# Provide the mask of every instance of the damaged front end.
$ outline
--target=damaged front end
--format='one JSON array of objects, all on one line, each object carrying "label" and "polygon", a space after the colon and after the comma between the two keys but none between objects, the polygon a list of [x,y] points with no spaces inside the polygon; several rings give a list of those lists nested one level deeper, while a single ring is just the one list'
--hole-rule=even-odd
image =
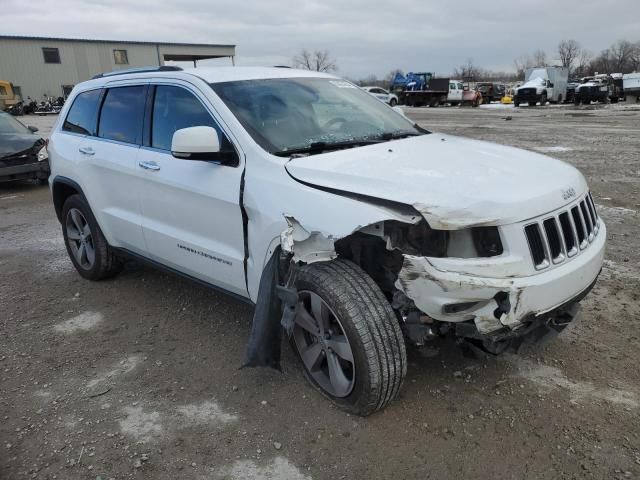
[{"label": "damaged front end", "polygon": [[[395,312],[408,343],[418,346],[432,345],[434,340],[450,335],[470,342],[489,352],[497,354],[510,347],[518,347],[524,343],[547,339],[563,329],[576,316],[579,302],[593,286],[601,268],[606,234],[604,224],[598,220],[600,232],[591,238],[590,243],[569,261],[555,265],[545,271],[536,270],[524,232],[525,223],[495,226],[485,224],[447,229],[433,229],[422,215],[415,215],[414,221],[386,220],[356,228],[346,235],[334,235],[307,228],[296,218],[286,215],[287,228],[281,235],[278,256],[278,287],[273,290],[280,302],[281,324],[289,331],[296,313],[295,269],[301,265],[341,258],[355,263],[369,275],[382,291]],[[449,226],[442,220],[440,226]]]}]

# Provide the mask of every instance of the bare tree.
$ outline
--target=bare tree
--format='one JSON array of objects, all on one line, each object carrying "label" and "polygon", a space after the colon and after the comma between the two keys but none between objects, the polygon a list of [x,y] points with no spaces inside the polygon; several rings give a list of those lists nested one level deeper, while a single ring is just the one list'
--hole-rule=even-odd
[{"label": "bare tree", "polygon": [[293,67],[321,72],[328,72],[337,70],[337,66],[335,60],[331,58],[328,50],[318,50],[311,52],[306,49],[302,49],[300,53],[293,58]]},{"label": "bare tree", "polygon": [[576,66],[573,73],[577,78],[585,77],[591,74],[591,70],[590,70],[592,58],[593,57],[592,53],[585,49],[582,49],[579,53],[576,62]]},{"label": "bare tree", "polygon": [[570,73],[572,71],[575,63],[580,53],[581,48],[579,42],[569,39],[571,40],[562,40],[558,45],[558,53],[562,66],[568,68]]},{"label": "bare tree", "polygon": [[469,58],[466,63],[467,64],[462,65],[454,70],[454,76],[462,79],[466,81],[476,81],[481,79],[483,75],[483,71],[478,67],[474,63],[473,59]]},{"label": "bare tree", "polygon": [[546,53],[542,50],[538,50],[533,53],[533,54],[531,59],[533,64],[532,66],[535,67],[542,67],[547,66],[547,57]]}]

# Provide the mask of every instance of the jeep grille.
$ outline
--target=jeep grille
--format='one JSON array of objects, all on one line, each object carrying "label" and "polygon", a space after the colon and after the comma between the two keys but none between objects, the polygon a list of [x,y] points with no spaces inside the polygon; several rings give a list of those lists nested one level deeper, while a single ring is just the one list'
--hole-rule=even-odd
[{"label": "jeep grille", "polygon": [[552,265],[561,263],[569,259],[588,247],[593,241],[597,235],[600,227],[600,223],[591,194],[589,192],[585,197],[568,209],[556,212],[550,216],[546,216],[532,223],[527,224],[524,229],[534,265],[537,270],[542,270]]}]

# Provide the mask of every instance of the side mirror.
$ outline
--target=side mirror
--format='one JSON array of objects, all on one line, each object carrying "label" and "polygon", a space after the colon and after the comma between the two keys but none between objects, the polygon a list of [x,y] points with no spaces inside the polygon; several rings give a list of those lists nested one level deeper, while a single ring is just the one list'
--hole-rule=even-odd
[{"label": "side mirror", "polygon": [[549,82],[549,87],[552,88],[554,87],[554,84],[551,82]]},{"label": "side mirror", "polygon": [[196,126],[177,130],[173,133],[171,148],[172,156],[179,158],[197,160],[205,159],[206,156],[211,157],[220,152],[220,144],[217,131],[214,128],[206,126]]},{"label": "side mirror", "polygon": [[28,130],[29,130],[33,133],[35,133],[39,131],[40,130],[36,127],[32,126],[27,126]]}]

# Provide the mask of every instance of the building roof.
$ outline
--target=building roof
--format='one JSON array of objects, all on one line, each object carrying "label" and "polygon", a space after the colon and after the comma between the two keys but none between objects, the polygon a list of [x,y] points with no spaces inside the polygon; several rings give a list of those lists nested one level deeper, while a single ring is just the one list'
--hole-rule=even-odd
[{"label": "building roof", "polygon": [[160,45],[183,46],[212,47],[230,47],[234,48],[237,46],[233,44],[221,44],[199,43],[170,42],[154,41],[139,41],[96,39],[70,38],[50,37],[31,36],[9,35],[0,35],[0,40],[6,39],[15,40],[57,41],[82,42],[96,43],[127,44]]}]

